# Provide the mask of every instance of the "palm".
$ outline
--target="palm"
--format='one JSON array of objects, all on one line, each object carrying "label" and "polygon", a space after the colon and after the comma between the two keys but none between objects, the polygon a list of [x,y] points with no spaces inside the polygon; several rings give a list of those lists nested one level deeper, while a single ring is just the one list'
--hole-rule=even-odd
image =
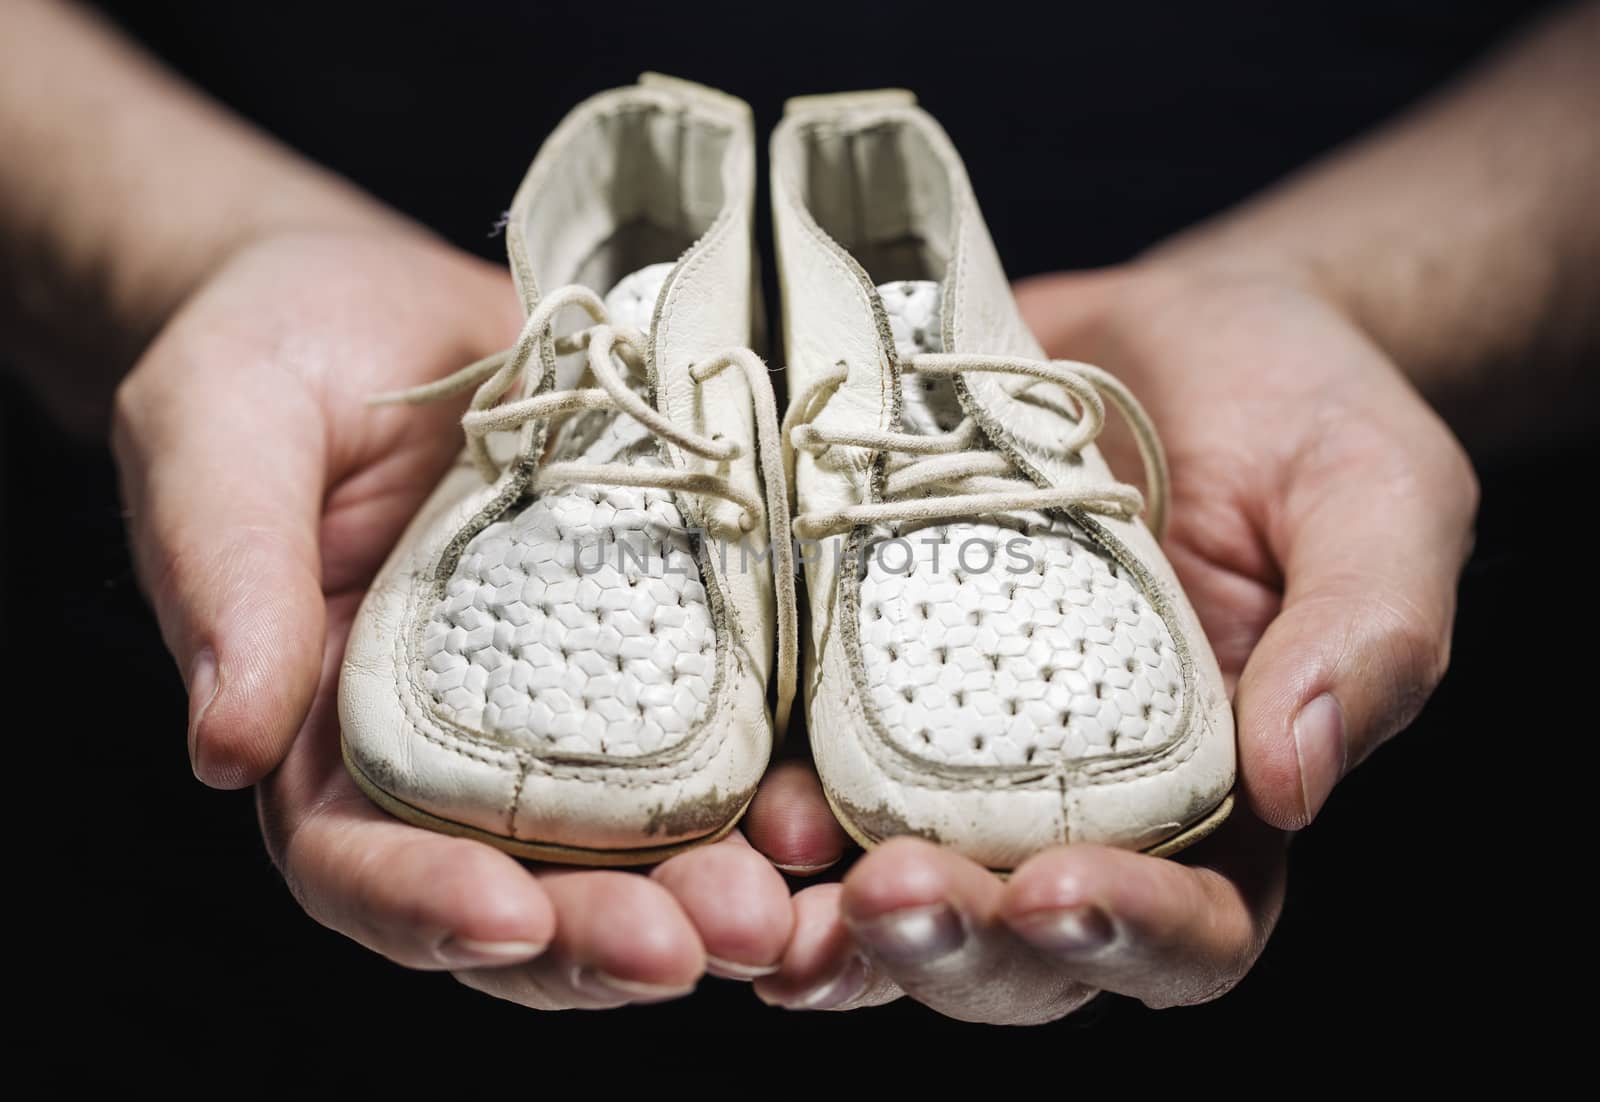
[{"label": "palm", "polygon": [[[1280,284],[1167,285],[1120,273],[1044,277],[1018,286],[1019,302],[1050,355],[1097,362],[1120,376],[1144,402],[1163,437],[1173,473],[1173,507],[1164,546],[1204,625],[1226,676],[1235,681],[1283,603],[1287,559],[1293,550],[1296,520],[1329,495],[1348,495],[1363,485],[1378,489],[1396,477],[1396,443],[1422,442],[1441,432],[1390,364],[1364,336],[1320,299]],[[1101,444],[1121,476],[1137,479],[1137,457],[1120,426],[1110,426]]]},{"label": "palm", "polygon": [[[340,763],[336,691],[345,640],[361,598],[400,534],[462,446],[455,407],[373,408],[369,397],[431,380],[512,343],[522,320],[505,272],[405,231],[284,236],[248,246],[216,273],[163,332],[121,395],[120,458],[142,524],[143,572],[176,628],[169,637],[180,654],[220,651],[224,692],[204,708],[206,739],[192,744],[198,767],[216,784],[256,780],[267,844],[302,903],[317,919],[406,965],[451,969],[472,985],[535,1007],[605,1006],[682,994],[710,966],[740,976],[770,965],[788,937],[791,919],[782,877],[737,835],[663,863],[648,875],[584,870],[537,875],[488,845],[421,831],[390,819],[362,797]],[[185,448],[212,456],[207,506],[171,486],[174,475],[194,480]]]},{"label": "palm", "polygon": [[292,834],[302,807],[361,798],[337,762],[338,728],[334,702],[339,657],[362,595],[401,531],[439,477],[456,447],[447,408],[399,412],[369,407],[368,396],[443,375],[456,366],[489,353],[516,329],[515,304],[505,275],[419,238],[305,235],[266,240],[235,257],[176,320],[173,329],[189,349],[228,348],[230,367],[277,404],[295,408],[290,438],[274,442],[291,465],[316,465],[324,492],[318,535],[324,600],[322,672],[308,718],[282,773],[261,788],[269,841],[279,853]]},{"label": "palm", "polygon": [[[1316,742],[1316,756],[1302,757],[1296,726],[1299,710],[1333,686],[1352,730],[1394,722],[1371,708],[1420,703],[1430,682],[1438,626],[1448,629],[1448,611],[1418,602],[1438,595],[1439,565],[1458,552],[1472,505],[1472,484],[1458,447],[1375,347],[1338,312],[1296,284],[1191,276],[1174,269],[1132,266],[1114,271],[1041,277],[1017,288],[1022,312],[1051,356],[1094,362],[1118,375],[1147,407],[1166,445],[1173,474],[1172,521],[1163,543],[1234,688],[1243,804],[1220,832],[1184,855],[1184,865],[1102,847],[1069,845],[1036,854],[1004,883],[950,852],[920,840],[896,839],[862,858],[839,889],[811,888],[797,896],[798,930],[792,967],[766,985],[773,998],[820,990],[819,977],[837,975],[851,941],[864,947],[873,966],[867,979],[851,984],[838,1006],[864,1005],[905,993],[953,1017],[1016,1022],[1060,1016],[1100,987],[1162,1005],[1212,998],[1239,980],[1277,918],[1284,878],[1283,835],[1266,824],[1301,825],[1312,816],[1346,762],[1330,761],[1336,740]],[[873,942],[886,923],[946,907],[960,911],[966,936],[959,950],[913,958],[902,941]],[[1111,423],[1099,442],[1120,478],[1139,484],[1137,452],[1122,426]],[[1373,529],[1372,516],[1390,516],[1388,557],[1375,558],[1355,532]],[[1112,943],[1082,942],[1085,906],[1098,909]],[[1058,914],[1072,937],[1060,941]]]},{"label": "palm", "polygon": [[366,401],[374,395],[438,377],[504,346],[514,337],[519,321],[517,303],[504,272],[419,237],[308,236],[273,240],[238,256],[198,305],[215,310],[189,319],[190,326],[209,327],[278,374],[284,400],[300,403],[315,416],[304,419],[307,446],[323,459],[326,490],[321,526],[323,587],[330,596],[362,592],[399,534],[461,444],[453,423],[458,411],[445,406],[401,410],[371,407]]}]

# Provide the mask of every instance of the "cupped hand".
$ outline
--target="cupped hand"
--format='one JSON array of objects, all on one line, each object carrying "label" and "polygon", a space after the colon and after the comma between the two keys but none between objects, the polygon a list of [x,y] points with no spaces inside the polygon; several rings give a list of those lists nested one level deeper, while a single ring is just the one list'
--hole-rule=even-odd
[{"label": "cupped hand", "polygon": [[[841,884],[810,887],[795,896],[795,930],[779,971],[756,982],[762,998],[787,1006],[850,1009],[909,995],[952,1018],[1027,1024],[1061,1017],[1104,989],[1160,1006],[1200,1002],[1229,990],[1251,967],[1275,924],[1282,898],[1287,833],[1312,821],[1341,777],[1416,715],[1447,666],[1457,578],[1470,544],[1478,488],[1462,448],[1376,345],[1310,286],[1289,278],[1183,270],[1152,262],[1123,269],[1037,278],[1018,286],[1019,303],[1050,355],[1098,363],[1119,375],[1147,407],[1162,435],[1173,472],[1173,502],[1164,547],[1199,614],[1235,694],[1243,801],[1226,827],[1176,862],[1091,845],[1063,846],[1034,856],[1005,881],[965,859],[921,840],[895,839],[863,857]],[[1120,476],[1137,484],[1139,471],[1131,440],[1111,426],[1100,443]]]},{"label": "cupped hand", "polygon": [[[302,905],[314,918],[404,965],[454,971],[467,984],[539,1008],[609,1006],[681,995],[707,970],[745,979],[773,970],[791,933],[792,912],[781,876],[738,835],[666,861],[649,872],[534,869],[480,843],[433,834],[390,819],[358,793],[339,760],[335,694],[344,641],[362,594],[402,530],[462,445],[453,408],[370,408],[368,397],[434,379],[512,342],[521,313],[505,272],[411,231],[364,230],[283,235],[257,241],[229,258],[173,318],[117,393],[114,442],[139,572],[190,692],[189,749],[196,775],[218,788],[258,784],[258,799],[266,844]],[[764,800],[785,839],[838,854],[837,827],[814,815],[789,816],[782,783]]]}]

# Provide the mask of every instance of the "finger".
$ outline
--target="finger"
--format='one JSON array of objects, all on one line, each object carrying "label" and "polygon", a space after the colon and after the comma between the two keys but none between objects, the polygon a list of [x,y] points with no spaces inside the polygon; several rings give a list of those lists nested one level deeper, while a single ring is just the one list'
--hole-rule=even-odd
[{"label": "finger", "polygon": [[689,850],[660,864],[650,876],[672,895],[697,931],[707,957],[708,971],[725,978],[748,980],[775,972],[793,927],[793,911],[786,883],[770,862],[752,848],[737,832],[717,843]]},{"label": "finger", "polygon": [[1209,867],[1196,867],[1106,847],[1086,845],[1059,847],[1037,855],[1017,869],[1006,888],[1001,910],[1005,923],[1042,955],[1057,962],[1084,984],[1135,997],[1154,1007],[1201,1003],[1231,990],[1256,961],[1281,908],[1284,862],[1283,836],[1254,822],[1251,845],[1230,849],[1237,878]]},{"label": "finger", "polygon": [[846,850],[849,840],[830,810],[815,771],[809,762],[792,760],[776,763],[764,777],[743,823],[743,828],[751,844],[779,868],[794,875],[812,875],[835,864]]},{"label": "finger", "polygon": [[380,811],[356,787],[341,761],[334,691],[354,600],[344,598],[330,606],[334,626],[324,653],[321,691],[306,724],[281,766],[262,781],[257,790],[258,811],[267,848],[302,907],[317,921],[406,966],[425,969],[480,967],[528,960],[542,953],[555,936],[555,908],[539,883],[516,860],[487,846],[410,827]]},{"label": "finger", "polygon": [[1243,785],[1258,815],[1276,827],[1294,830],[1311,822],[1342,775],[1415,717],[1447,667],[1458,577],[1469,547],[1478,491],[1465,458],[1437,425],[1422,423],[1410,437],[1434,441],[1397,460],[1303,470],[1277,518],[1273,541],[1286,578],[1285,602],[1243,670],[1236,696]]},{"label": "finger", "polygon": [[794,929],[777,972],[754,981],[755,993],[766,1003],[796,1010],[848,1010],[885,1004],[904,995],[899,986],[869,964],[842,921],[840,906],[842,886],[836,883],[809,886],[793,897]]},{"label": "finger", "polygon": [[468,985],[535,1007],[605,1006],[671,997],[689,990],[704,969],[703,949],[686,916],[666,890],[637,874],[546,871],[536,876],[511,857],[486,845],[408,827],[374,807],[355,787],[340,758],[334,691],[353,602],[343,598],[330,605],[332,622],[316,706],[283,764],[258,786],[258,803],[267,846],[304,909],[314,918],[400,963],[419,968],[449,968]]},{"label": "finger", "polygon": [[643,875],[615,871],[565,870],[540,876],[558,914],[557,937],[548,953],[523,966],[459,972],[456,977],[472,988],[536,1009],[599,1009],[679,998],[691,992],[705,969],[705,955],[691,922],[666,889]]},{"label": "finger", "polygon": [[159,342],[118,393],[113,437],[138,571],[190,694],[188,733],[190,757],[197,776],[210,785],[229,788],[252,784],[281,759],[310,706],[322,652],[324,617],[316,533],[323,487],[321,415],[309,396],[271,369],[237,361],[246,352],[192,337],[168,337]]},{"label": "finger", "polygon": [[1005,887],[996,875],[958,854],[920,839],[902,838],[886,842],[859,861],[844,880],[840,907],[848,928],[871,962],[914,998],[949,1017],[998,1024],[1028,1024],[1055,1020],[1082,1006],[1096,991],[1015,936],[1000,918]]},{"label": "finger", "polygon": [[483,844],[415,829],[389,817],[366,800],[342,774],[331,774],[314,804],[297,799],[294,778],[272,778],[260,789],[264,832],[273,855],[301,906],[315,919],[400,964],[417,969],[454,969],[499,966],[527,961],[542,954],[555,935],[556,911],[544,888],[512,858]]},{"label": "finger", "polygon": [[1092,358],[1088,350],[1097,349],[1101,334],[1095,332],[1096,324],[1104,318],[1106,310],[1124,284],[1125,276],[1117,269],[1055,272],[1023,279],[1013,285],[1013,291],[1021,316],[1042,345],[1051,356]]},{"label": "finger", "polygon": [[[1223,566],[1197,553],[1187,535],[1171,541],[1167,554],[1184,592],[1197,613],[1223,677],[1225,688],[1231,699],[1248,659],[1273,618],[1282,610],[1282,588]],[[1184,517],[1170,528],[1192,528],[1193,517]]]}]

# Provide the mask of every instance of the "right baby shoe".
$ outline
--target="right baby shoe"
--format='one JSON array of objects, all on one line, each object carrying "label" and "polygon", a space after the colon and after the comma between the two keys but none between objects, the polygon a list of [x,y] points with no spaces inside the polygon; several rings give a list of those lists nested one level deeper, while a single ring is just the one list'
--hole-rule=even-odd
[{"label": "right baby shoe", "polygon": [[399,398],[420,402],[477,386],[464,422],[468,450],[416,517],[364,600],[349,639],[338,699],[346,763],[357,784],[381,807],[413,824],[485,841],[522,857],[586,864],[646,864],[729,832],[750,802],[774,741],[767,684],[776,681],[777,727],[784,725],[794,685],[794,585],[776,407],[764,364],[751,352],[753,147],[749,109],[731,96],[650,74],[637,86],[604,93],[576,107],[543,145],[509,211],[507,252],[528,319],[513,349]]},{"label": "right baby shoe", "polygon": [[[1169,854],[1220,824],[1230,809],[1235,767],[1233,720],[1220,669],[1158,543],[1168,484],[1160,444],[1144,412],[1116,378],[1090,365],[1048,360],[1020,317],[959,157],[942,129],[902,91],[795,99],[772,138],[772,195],[790,388],[788,434],[811,613],[804,684],[811,742],[825,792],[845,829],[864,845],[907,833],[945,844],[995,869],[1008,869],[1053,843],[1092,842]],[[1094,445],[1110,404],[1132,426],[1147,468],[1148,496],[1116,481]]]}]

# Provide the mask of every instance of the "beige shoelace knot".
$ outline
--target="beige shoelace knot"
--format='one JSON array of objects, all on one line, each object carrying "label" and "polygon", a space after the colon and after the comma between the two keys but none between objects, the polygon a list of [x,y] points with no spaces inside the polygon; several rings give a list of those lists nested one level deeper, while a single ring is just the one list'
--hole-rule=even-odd
[{"label": "beige shoelace knot", "polygon": [[[540,439],[537,426],[589,411],[623,412],[658,437],[699,458],[721,464],[741,457],[738,443],[682,428],[639,395],[623,372],[642,375],[648,341],[636,327],[612,324],[602,299],[586,287],[570,285],[547,293],[527,318],[514,345],[432,383],[375,398],[374,403],[422,404],[477,387],[462,421],[470,457],[485,479],[493,482],[503,471],[490,454],[487,439],[494,432],[519,431],[519,459],[530,459]],[[690,376],[698,385],[735,366],[745,374],[755,412],[758,458],[764,485],[778,490],[762,499],[724,474],[631,464],[568,461],[540,464],[531,481],[535,491],[580,484],[645,487],[722,499],[738,505],[740,532],[751,532],[763,511],[767,513],[777,593],[778,645],[778,731],[785,729],[794,694],[797,668],[796,599],[785,473],[779,442],[781,429],[764,362],[747,348],[733,348],[689,367]],[[554,341],[558,356],[586,350],[588,375],[599,386],[552,390],[538,348],[559,312],[569,307],[582,308],[593,324]],[[528,396],[505,400],[514,392]]]},{"label": "beige shoelace knot", "polygon": [[[859,525],[923,523],[1020,511],[1067,509],[1130,520],[1144,509],[1146,500],[1135,487],[1113,481],[1091,486],[1042,487],[1020,474],[1008,456],[985,445],[981,426],[969,415],[948,432],[929,434],[825,427],[813,423],[825,402],[820,401],[844,382],[849,371],[842,367],[816,380],[792,400],[783,429],[794,449],[818,453],[837,445],[891,453],[881,501],[802,513],[794,519],[794,535],[805,540],[835,535]],[[1018,357],[920,352],[900,360],[902,373],[954,380],[969,372],[1029,377],[1058,385],[1076,404],[1076,424],[1061,445],[1062,453],[1073,456],[1096,440],[1104,426],[1106,399],[1115,405],[1132,430],[1146,472],[1149,528],[1160,536],[1170,495],[1166,459],[1152,421],[1131,393],[1118,379],[1096,366],[1070,361],[1041,361]]]}]

